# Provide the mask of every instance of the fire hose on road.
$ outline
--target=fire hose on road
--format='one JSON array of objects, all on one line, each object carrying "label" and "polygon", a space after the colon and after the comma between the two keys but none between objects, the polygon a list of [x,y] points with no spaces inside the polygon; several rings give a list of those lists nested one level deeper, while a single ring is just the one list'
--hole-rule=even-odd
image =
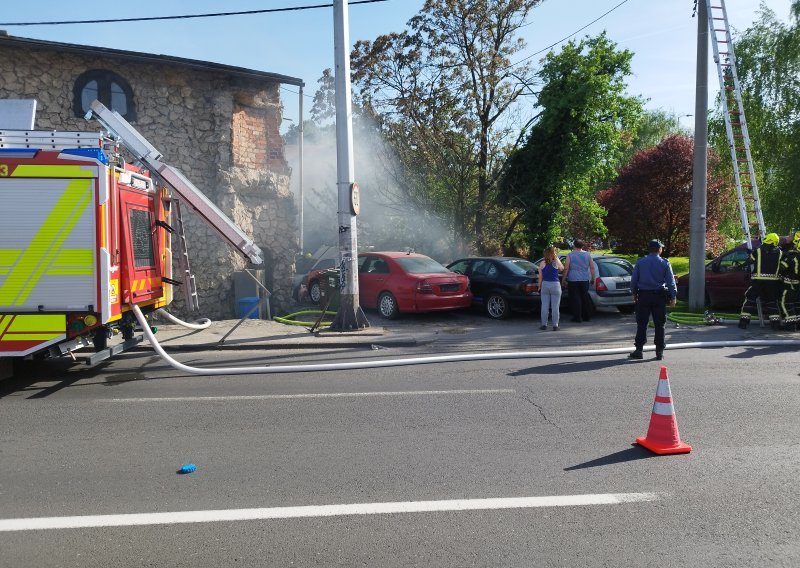
[{"label": "fire hose on road", "polygon": [[[155,351],[172,367],[186,373],[209,376],[214,375],[269,374],[304,372],[354,370],[453,362],[521,359],[583,357],[628,354],[633,350],[629,347],[580,350],[501,352],[489,353],[468,353],[458,354],[337,363],[240,367],[204,368],[188,366],[172,358],[157,341],[147,321],[138,306],[133,305],[132,309],[145,335]],[[668,345],[667,350],[703,348],[745,347],[760,347],[773,346],[800,347],[800,340],[741,340],[739,341],[719,341],[680,343]],[[654,350],[653,346],[644,348],[645,352]]]}]

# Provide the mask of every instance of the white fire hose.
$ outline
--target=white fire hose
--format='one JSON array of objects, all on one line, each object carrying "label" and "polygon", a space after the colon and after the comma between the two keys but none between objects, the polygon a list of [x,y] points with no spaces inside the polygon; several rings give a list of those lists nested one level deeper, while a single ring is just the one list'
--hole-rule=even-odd
[{"label": "white fire hose", "polygon": [[[363,369],[483,360],[581,357],[611,355],[625,355],[633,350],[629,347],[586,350],[473,353],[365,361],[338,363],[241,367],[202,368],[185,365],[172,358],[158,343],[147,321],[139,308],[134,304],[132,309],[145,335],[157,353],[174,368],[183,372],[200,375],[229,375],[285,373]],[[800,340],[742,340],[740,341],[719,341],[670,344],[666,348],[670,350],[700,348],[743,347],[781,346],[792,347],[800,347]],[[644,347],[644,351],[653,351],[654,347]]]},{"label": "white fire hose", "polygon": [[212,324],[211,320],[207,318],[203,318],[193,323],[185,322],[179,319],[162,308],[157,310],[156,313],[162,315],[174,323],[190,329],[201,330],[206,329]]}]

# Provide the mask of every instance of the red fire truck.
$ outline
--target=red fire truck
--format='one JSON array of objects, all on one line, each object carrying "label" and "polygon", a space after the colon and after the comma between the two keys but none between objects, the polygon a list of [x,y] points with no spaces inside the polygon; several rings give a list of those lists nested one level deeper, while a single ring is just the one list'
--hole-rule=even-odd
[{"label": "red fire truck", "polygon": [[[197,294],[188,264],[180,212],[182,204],[189,206],[225,240],[254,264],[262,263],[260,248],[176,169],[161,161],[162,155],[124,119],[95,100],[91,112],[105,129],[100,133],[4,130],[0,123],[0,357],[57,356],[72,355],[83,347],[94,346],[86,362],[93,363],[138,344],[131,306],[136,305],[146,314],[171,303],[174,285],[182,285],[189,306],[197,308]],[[180,274],[172,275],[173,244],[178,248]],[[136,165],[125,162],[120,146],[127,150]],[[109,338],[120,332],[123,341],[110,346]]]}]

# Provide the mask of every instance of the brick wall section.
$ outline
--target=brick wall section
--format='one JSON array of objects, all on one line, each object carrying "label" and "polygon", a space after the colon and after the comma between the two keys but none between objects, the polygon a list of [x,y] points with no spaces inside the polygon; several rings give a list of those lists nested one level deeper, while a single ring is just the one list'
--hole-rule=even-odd
[{"label": "brick wall section", "polygon": [[[285,237],[297,234],[297,211],[289,186],[289,168],[283,157],[283,147],[278,133],[281,117],[278,84],[232,77],[222,72],[193,69],[170,63],[151,64],[119,59],[3,45],[0,37],[0,98],[33,98],[38,100],[36,129],[99,131],[100,125],[75,116],[72,110],[74,81],[89,69],[108,69],[126,79],[133,89],[137,120],[132,123],[164,156],[165,161],[181,170],[208,198],[255,240],[271,261],[265,268],[272,293],[271,302],[273,314],[291,307],[291,282],[298,239]],[[234,317],[237,312],[233,296],[232,271],[244,269],[246,262],[191,212],[184,213],[191,266],[196,278],[202,315],[217,319]],[[243,145],[265,139],[259,151],[235,150],[241,136]],[[184,315],[180,289],[176,291],[176,298],[171,311]],[[247,134],[235,130],[240,123],[248,125]]]},{"label": "brick wall section", "polygon": [[274,109],[253,107],[235,103],[233,112],[232,129],[232,160],[234,167],[264,169],[280,172],[287,172],[288,166],[284,156],[284,144],[279,132],[279,115]]},{"label": "brick wall section", "polygon": [[232,159],[234,167],[249,168],[262,168],[266,166],[268,153],[266,121],[266,112],[262,109],[254,109],[235,104],[234,108],[232,126]]}]

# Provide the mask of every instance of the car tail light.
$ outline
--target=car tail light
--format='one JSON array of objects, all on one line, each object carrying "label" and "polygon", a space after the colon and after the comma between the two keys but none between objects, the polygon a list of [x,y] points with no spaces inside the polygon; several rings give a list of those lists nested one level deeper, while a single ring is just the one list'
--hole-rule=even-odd
[{"label": "car tail light", "polygon": [[428,294],[433,293],[433,288],[431,284],[426,280],[419,280],[416,287],[416,292],[419,293]]},{"label": "car tail light", "polygon": [[531,282],[532,283],[527,283],[523,284],[523,292],[526,294],[531,294],[537,291],[537,286],[536,284]]},{"label": "car tail light", "polygon": [[595,281],[595,290],[598,291],[608,291],[608,289],[604,282],[603,282],[602,278],[598,277]]}]

